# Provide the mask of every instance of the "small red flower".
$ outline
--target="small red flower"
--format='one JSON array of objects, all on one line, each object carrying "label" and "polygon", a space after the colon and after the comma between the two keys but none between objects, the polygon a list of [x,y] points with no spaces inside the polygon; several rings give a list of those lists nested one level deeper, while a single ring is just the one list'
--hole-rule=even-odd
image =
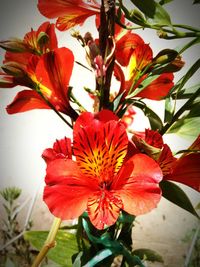
[{"label": "small red flower", "polygon": [[[136,215],[143,214],[155,208],[161,197],[161,192],[158,184],[162,178],[162,173],[157,163],[149,157],[143,154],[136,154],[125,160],[127,154],[128,142],[128,138],[123,124],[116,120],[98,120],[98,116],[94,117],[88,113],[83,113],[77,120],[75,124],[74,133],[73,150],[77,161],[70,159],[56,159],[52,161],[47,165],[46,184],[44,191],[44,200],[53,214],[57,217],[64,219],[78,218],[86,209],[91,221],[96,228],[102,229],[115,223],[122,209],[131,214]],[[88,125],[86,125],[84,116],[91,118]]]},{"label": "small red flower", "polygon": [[44,98],[40,97],[40,94],[35,91],[29,90],[25,90],[18,93],[14,100],[7,108],[8,113],[13,114],[13,113],[22,112],[34,109],[50,108],[44,99],[45,98],[49,102],[53,105],[55,109],[68,115],[75,119],[76,117],[76,113],[71,107],[69,103],[69,98],[68,94],[69,82],[72,72],[74,62],[74,58],[73,54],[70,49],[64,48],[58,48],[53,51],[48,52],[39,58],[34,58],[30,59],[35,62],[35,65],[30,63],[28,70],[29,76],[33,82],[35,87],[41,93]]},{"label": "small red flower", "polygon": [[146,129],[145,133],[136,133],[133,140],[136,145],[138,149],[143,151],[149,156],[155,159],[159,165],[162,170],[163,174],[163,180],[169,180],[181,183],[186,185],[200,192],[200,152],[199,154],[200,148],[200,134],[197,138],[192,145],[188,148],[188,152],[186,152],[179,158],[175,158],[172,153],[170,147],[166,144],[163,143],[162,136],[156,131]]}]

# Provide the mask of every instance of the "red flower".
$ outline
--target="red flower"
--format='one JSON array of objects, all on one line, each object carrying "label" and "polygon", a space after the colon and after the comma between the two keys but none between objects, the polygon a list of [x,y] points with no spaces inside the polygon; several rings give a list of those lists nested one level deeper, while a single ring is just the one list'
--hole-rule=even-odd
[{"label": "red flower", "polygon": [[124,126],[119,121],[113,120],[105,122],[96,118],[90,120],[89,125],[82,124],[82,116],[86,115],[84,113],[77,119],[78,127],[75,126],[74,135],[73,150],[76,157],[76,161],[69,159],[56,159],[52,161],[47,165],[46,184],[44,192],[44,200],[53,214],[57,217],[64,219],[72,219],[77,217],[87,210],[91,221],[96,228],[102,229],[115,223],[121,210],[122,209],[131,214],[136,215],[143,214],[155,208],[161,197],[161,192],[158,184],[162,178],[162,173],[158,165],[154,160],[143,154],[138,154],[134,155],[125,161],[124,159],[127,153],[128,139]]},{"label": "red flower", "polygon": [[27,67],[32,56],[35,55],[40,56],[56,48],[57,48],[57,39],[55,33],[55,25],[48,22],[45,22],[39,27],[37,31],[32,30],[25,35],[23,40],[17,39],[12,39],[5,41],[0,42],[1,47],[7,50],[5,54],[5,60],[4,58],[2,69],[5,71],[0,73],[1,79],[0,83],[1,87],[5,88],[9,88],[14,87],[17,85],[21,85],[26,86],[33,89],[33,84],[27,73]]},{"label": "red flower", "polygon": [[139,133],[141,134],[136,133],[133,140],[136,145],[138,149],[143,151],[149,156],[155,159],[159,165],[162,170],[163,174],[163,180],[169,180],[181,183],[186,185],[200,192],[200,152],[199,154],[200,146],[200,134],[194,142],[188,149],[189,152],[185,152],[180,158],[175,158],[172,153],[168,145],[163,143],[162,136],[156,131],[150,130],[146,130],[145,133]]},{"label": "red flower", "polygon": [[[132,32],[127,32],[124,36],[118,39],[116,43],[116,60],[122,65],[115,64],[115,76],[121,83],[119,94],[123,93],[124,97],[130,94],[140,87],[141,83],[148,77],[147,73],[143,73],[146,67],[148,72],[153,60],[153,54],[151,49],[149,45],[144,43],[141,37],[136,34],[130,33]],[[169,92],[173,85],[173,77],[174,77],[172,73],[164,73],[154,80],[143,90],[135,95],[137,97],[141,97],[150,99],[155,100],[159,100],[165,97]],[[121,66],[126,67],[124,72]]]},{"label": "red flower", "polygon": [[80,0],[62,0],[64,1],[56,0],[39,0],[38,3],[38,8],[42,15],[43,15],[48,18],[52,19],[53,18],[58,18],[56,23],[56,27],[60,30],[63,31],[68,29],[76,25],[82,25],[88,17],[98,14],[99,14],[100,10],[100,5],[95,0],[87,1],[87,3],[84,2],[86,1]]},{"label": "red flower", "polygon": [[[190,151],[192,152],[187,152],[185,153],[178,159],[176,161],[173,165],[172,172],[165,176],[164,179],[182,183],[200,192],[200,152],[199,154],[200,148],[200,135],[199,135],[192,145],[188,148],[188,151],[192,150]],[[197,153],[194,153],[196,149]]]},{"label": "red flower", "polygon": [[[74,58],[73,54],[70,49],[64,48],[58,48],[46,54],[39,58],[32,58],[36,65],[32,64],[29,65],[28,73],[35,85],[35,87],[40,93],[35,92],[37,91],[25,90],[17,94],[14,100],[7,108],[8,113],[12,114],[15,113],[22,112],[34,109],[38,109],[49,108],[49,106],[44,99],[45,99],[53,105],[55,109],[68,115],[75,119],[76,118],[76,114],[69,104],[68,88],[74,62]],[[43,98],[39,95],[42,94]]]}]

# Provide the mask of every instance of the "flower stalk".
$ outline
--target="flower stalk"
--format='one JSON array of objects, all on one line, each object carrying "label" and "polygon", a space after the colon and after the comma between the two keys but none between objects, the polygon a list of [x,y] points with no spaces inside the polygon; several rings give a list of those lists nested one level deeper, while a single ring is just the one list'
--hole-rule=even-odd
[{"label": "flower stalk", "polygon": [[32,267],[38,267],[45,257],[50,249],[56,246],[56,242],[55,239],[60,226],[62,221],[60,218],[57,218],[55,217],[52,225],[47,238],[46,241],[43,246],[36,258],[32,265]]}]

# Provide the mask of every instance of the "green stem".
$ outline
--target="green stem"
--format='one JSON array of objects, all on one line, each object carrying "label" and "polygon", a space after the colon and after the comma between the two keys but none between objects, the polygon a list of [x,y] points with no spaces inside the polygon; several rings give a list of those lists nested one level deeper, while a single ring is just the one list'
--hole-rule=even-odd
[{"label": "green stem", "polygon": [[45,257],[49,250],[55,246],[55,239],[61,223],[62,222],[60,218],[57,218],[55,217],[49,233],[47,238],[42,248],[37,256],[34,261],[32,265],[32,267],[38,267],[42,261]]},{"label": "green stem", "polygon": [[174,124],[185,111],[188,110],[193,101],[200,95],[200,87],[191,97],[175,114],[172,119],[171,122],[168,123],[161,129],[160,134],[162,134],[162,135],[167,132],[170,127]]}]

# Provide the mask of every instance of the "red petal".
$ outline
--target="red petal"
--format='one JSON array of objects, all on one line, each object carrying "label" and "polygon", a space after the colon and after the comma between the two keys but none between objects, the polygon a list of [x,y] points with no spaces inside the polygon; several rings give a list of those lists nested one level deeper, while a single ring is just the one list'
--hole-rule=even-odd
[{"label": "red petal", "polygon": [[38,3],[38,8],[41,13],[45,16],[49,18],[55,18],[59,17],[57,24],[58,29],[63,30],[69,29],[69,28],[78,24],[82,24],[88,17],[99,13],[100,12],[100,8],[99,4],[96,3],[96,1],[90,1],[90,3],[85,3],[84,1],[80,0],[73,0],[75,1],[68,0],[62,1],[62,2],[58,0],[39,0]]},{"label": "red petal", "polygon": [[88,214],[92,223],[96,228],[101,230],[105,228],[106,226],[110,226],[114,224],[116,221],[119,215],[119,213],[122,207],[123,207],[122,202],[120,198],[116,196],[111,192],[104,190],[105,191],[100,191],[89,198],[87,209],[88,209]]},{"label": "red petal", "polygon": [[143,154],[136,154],[124,164],[122,168],[111,186],[114,191],[118,194],[121,199],[123,203],[123,209],[127,212],[134,215],[138,215],[146,213],[156,207],[161,197],[161,191],[159,187],[159,183],[162,178],[162,172],[158,164],[154,160],[147,156]]},{"label": "red petal", "polygon": [[176,161],[177,160],[173,155],[171,151],[171,150],[167,144],[165,144],[164,143],[163,148],[159,157],[157,161],[161,169],[162,169],[163,175],[166,175],[172,172],[173,165]]},{"label": "red petal", "polygon": [[45,181],[47,185],[44,190],[44,200],[50,210],[55,216],[64,220],[77,218],[86,210],[88,198],[92,196],[94,192],[98,190],[98,185],[96,180],[84,176],[80,171],[77,163],[69,159],[57,159],[49,163],[47,167],[47,173]]},{"label": "red petal", "polygon": [[71,142],[70,138],[66,138],[66,137],[60,140],[56,140],[56,141],[53,146],[53,150],[52,148],[49,148],[45,149],[42,155],[42,158],[46,161],[44,162],[48,163],[53,160],[60,158],[67,158],[72,159],[72,155]]},{"label": "red petal", "polygon": [[142,38],[139,35],[132,33],[129,32],[126,34],[116,42],[116,52],[115,57],[116,55],[116,60],[123,66],[127,66],[129,62],[131,55],[136,47],[139,45],[144,44],[144,42]]},{"label": "red petal", "polygon": [[172,174],[170,174],[164,177],[165,180],[172,180],[177,182],[182,183],[200,192],[200,154],[198,153],[192,153],[178,159],[174,165]]},{"label": "red petal", "polygon": [[[165,73],[163,74],[162,74],[155,80],[149,85],[141,92],[136,96],[141,97],[142,97],[154,100],[160,100],[167,96],[169,92],[173,86],[174,85],[173,80],[174,75],[171,73]],[[142,77],[142,80],[139,81],[139,83],[143,80],[144,80],[145,77]]]},{"label": "red petal", "polygon": [[111,121],[104,124],[99,123],[96,119],[94,122],[87,127],[83,128],[80,128],[78,132],[74,136],[74,151],[79,165],[82,171],[87,175],[95,177],[101,182],[111,180],[114,174],[121,166],[126,153],[127,148],[128,140],[124,126],[120,123],[115,121]]},{"label": "red petal", "polygon": [[58,47],[57,36],[56,38],[55,29],[55,24],[50,24],[49,22],[45,22],[38,28],[37,33],[37,37],[41,32],[45,32],[49,37],[49,40],[45,46],[45,53],[47,49],[48,48],[50,48],[48,49],[53,50]]},{"label": "red petal", "polygon": [[146,142],[150,145],[157,148],[162,148],[164,144],[163,141],[162,136],[157,132],[159,131],[155,131],[150,129],[145,129],[145,142]]},{"label": "red petal", "polygon": [[16,113],[28,111],[34,109],[49,109],[49,107],[39,95],[37,92],[29,90],[23,90],[17,94],[12,103],[8,105],[6,109],[9,114],[14,114]]},{"label": "red petal", "polygon": [[74,136],[79,132],[80,128],[86,127],[95,122],[96,120],[96,123],[104,123],[113,120],[118,121],[119,119],[112,111],[108,110],[101,110],[101,111],[97,113],[85,112],[80,115],[76,121],[76,122],[74,126]]},{"label": "red petal", "polygon": [[51,103],[58,109],[63,112],[67,112],[69,108],[69,100],[67,95],[68,91],[69,82],[72,72],[74,60],[73,53],[69,49],[65,48],[59,48],[43,55],[39,61],[36,68],[36,76],[39,83],[46,87],[50,90],[51,94],[47,93],[41,88],[43,94],[48,98],[49,98]]}]

